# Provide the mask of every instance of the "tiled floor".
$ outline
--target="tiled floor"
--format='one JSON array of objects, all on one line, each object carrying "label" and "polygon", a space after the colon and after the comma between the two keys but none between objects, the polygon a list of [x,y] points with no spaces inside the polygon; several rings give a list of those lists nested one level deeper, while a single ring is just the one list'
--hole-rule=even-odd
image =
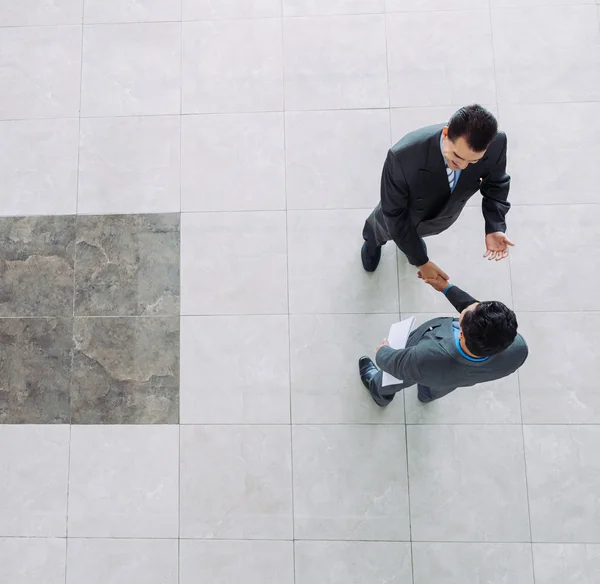
[{"label": "tiled floor", "polygon": [[[600,326],[600,238],[600,6],[593,0],[3,0],[0,11],[0,581],[12,584],[475,584],[596,584],[600,579],[600,376],[596,336]],[[388,245],[377,273],[368,276],[360,265],[361,224],[378,198],[379,173],[388,147],[410,129],[445,120],[457,107],[477,100],[497,113],[509,140],[509,171],[513,178],[508,231],[517,244],[509,261],[491,265],[482,259],[483,223],[475,198],[452,230],[428,241],[431,256],[463,287],[480,297],[501,299],[515,308],[532,354],[519,374],[489,385],[465,389],[424,407],[410,388],[384,412],[371,403],[358,380],[356,358],[373,350],[400,314],[426,319],[452,310],[442,298],[416,280],[414,270]]]}]

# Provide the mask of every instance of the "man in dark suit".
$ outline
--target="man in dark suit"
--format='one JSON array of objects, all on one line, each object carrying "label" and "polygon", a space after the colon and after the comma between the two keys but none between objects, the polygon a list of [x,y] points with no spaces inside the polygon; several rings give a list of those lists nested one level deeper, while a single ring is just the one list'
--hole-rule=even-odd
[{"label": "man in dark suit", "polygon": [[[460,318],[440,317],[426,322],[410,334],[406,348],[397,350],[392,349],[385,339],[377,349],[376,360],[379,370],[368,356],[359,358],[359,372],[363,383],[376,403],[381,406],[389,405],[396,392],[417,383],[419,400],[426,403],[444,396],[458,388],[502,378],[516,371],[524,362],[528,355],[527,343],[517,332],[518,323],[514,312],[498,301],[480,302],[457,287],[447,283],[441,276],[424,280],[446,296],[460,314]],[[403,382],[396,385],[382,386],[382,370]]]},{"label": "man in dark suit", "polygon": [[493,115],[477,104],[461,108],[453,115],[447,125],[441,124],[420,129],[408,134],[389,150],[383,169],[381,183],[381,201],[366,221],[363,232],[364,243],[361,252],[364,269],[370,273],[377,268],[381,255],[381,246],[392,239],[425,279],[432,279],[439,275],[447,281],[450,276],[429,259],[423,237],[438,234],[447,229],[456,221],[469,198],[480,190],[483,198],[482,207],[485,223],[485,258],[499,260],[508,256],[508,247],[513,245],[506,235],[505,217],[510,207],[507,201],[511,179],[506,172],[507,135],[497,130],[497,122]]}]

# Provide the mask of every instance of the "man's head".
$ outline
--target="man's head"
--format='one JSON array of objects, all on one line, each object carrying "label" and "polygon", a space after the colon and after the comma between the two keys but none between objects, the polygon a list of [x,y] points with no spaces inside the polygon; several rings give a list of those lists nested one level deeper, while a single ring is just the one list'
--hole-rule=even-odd
[{"label": "man's head", "polygon": [[473,303],[460,314],[460,321],[461,337],[470,353],[477,357],[487,357],[499,353],[507,348],[513,343],[517,333],[518,322],[515,313],[502,303],[497,301],[489,301],[478,303]]},{"label": "man's head", "polygon": [[482,107],[476,104],[460,108],[452,117],[443,130],[442,151],[448,165],[452,170],[462,170],[469,164],[478,162],[484,155],[489,145],[496,136],[498,129],[497,122],[494,116]]}]

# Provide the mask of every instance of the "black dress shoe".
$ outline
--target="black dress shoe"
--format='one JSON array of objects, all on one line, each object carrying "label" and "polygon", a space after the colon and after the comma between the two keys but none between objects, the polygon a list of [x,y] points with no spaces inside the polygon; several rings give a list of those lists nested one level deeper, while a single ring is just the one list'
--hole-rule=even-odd
[{"label": "black dress shoe", "polygon": [[381,258],[381,247],[377,247],[373,250],[367,246],[366,241],[361,248],[361,257],[363,266],[366,272],[374,272],[378,266]]},{"label": "black dress shoe", "polygon": [[370,388],[370,382],[372,379],[379,371],[370,358],[366,356],[364,356],[359,359],[359,373],[363,384],[376,404],[382,407],[386,406],[391,402],[393,398],[384,398]]}]

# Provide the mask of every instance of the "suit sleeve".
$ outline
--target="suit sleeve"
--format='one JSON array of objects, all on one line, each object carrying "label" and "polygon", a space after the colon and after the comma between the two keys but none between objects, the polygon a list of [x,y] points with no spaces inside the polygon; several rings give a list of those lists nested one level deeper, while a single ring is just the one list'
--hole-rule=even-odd
[{"label": "suit sleeve", "polygon": [[478,301],[467,293],[461,289],[453,285],[448,288],[444,294],[454,307],[459,313],[472,304]]},{"label": "suit sleeve", "polygon": [[429,261],[425,247],[415,228],[410,215],[409,204],[409,190],[401,164],[392,151],[389,151],[383,169],[381,183],[381,206],[387,230],[396,244],[405,255],[418,266],[425,264]]},{"label": "suit sleeve", "polygon": [[507,201],[510,187],[510,177],[506,172],[506,163],[507,143],[506,136],[504,136],[504,144],[499,157],[491,172],[483,181],[480,189],[483,197],[482,204],[482,210],[485,221],[485,229],[486,235],[495,232],[501,232],[505,233],[507,228],[505,218],[510,208],[510,203]]},{"label": "suit sleeve", "polygon": [[416,347],[412,347],[396,350],[384,344],[376,354],[376,363],[381,370],[403,381],[410,381],[419,382],[422,377],[418,362],[417,356]]}]

